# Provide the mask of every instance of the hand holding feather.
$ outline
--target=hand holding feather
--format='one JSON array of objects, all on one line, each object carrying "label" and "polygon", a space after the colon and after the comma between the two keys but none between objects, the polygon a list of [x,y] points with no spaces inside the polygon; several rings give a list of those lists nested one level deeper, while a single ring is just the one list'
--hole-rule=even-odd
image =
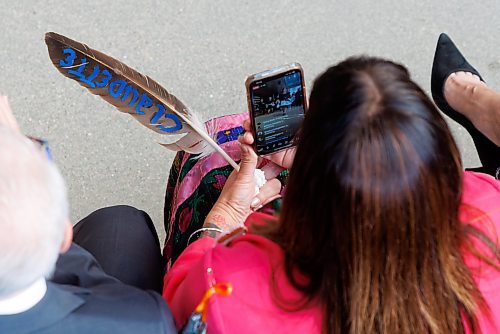
[{"label": "hand holding feather", "polygon": [[45,40],[51,60],[60,73],[69,78],[74,80],[94,94],[99,96],[123,112],[131,115],[143,125],[156,132],[167,135],[174,134],[185,134],[175,143],[162,145],[173,150],[183,150],[189,153],[205,156],[215,151],[221,154],[230,165],[238,171],[238,166],[210,136],[203,125],[192,112],[190,112],[184,104],[155,81],[131,68],[117,60],[85,45],[53,32],[45,34]]},{"label": "hand holding feather", "polygon": [[281,184],[276,178],[266,183],[260,188],[260,192],[254,193],[257,187],[256,180],[256,167],[258,163],[258,158],[251,146],[245,144],[241,144],[241,157],[240,170],[237,172],[233,171],[227,180],[219,197],[204,221],[204,227],[217,228],[221,229],[223,232],[228,233],[239,227],[242,227],[245,220],[252,211],[260,208],[264,204],[274,199],[278,196],[281,189]]}]

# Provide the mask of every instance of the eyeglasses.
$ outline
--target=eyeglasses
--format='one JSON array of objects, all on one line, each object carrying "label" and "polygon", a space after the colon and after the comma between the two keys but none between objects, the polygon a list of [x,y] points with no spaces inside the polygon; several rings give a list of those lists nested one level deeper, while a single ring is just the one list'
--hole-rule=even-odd
[{"label": "eyeglasses", "polygon": [[44,152],[46,156],[49,161],[52,161],[52,154],[48,141],[43,139],[30,136],[27,136],[28,140],[29,139],[38,147]]}]

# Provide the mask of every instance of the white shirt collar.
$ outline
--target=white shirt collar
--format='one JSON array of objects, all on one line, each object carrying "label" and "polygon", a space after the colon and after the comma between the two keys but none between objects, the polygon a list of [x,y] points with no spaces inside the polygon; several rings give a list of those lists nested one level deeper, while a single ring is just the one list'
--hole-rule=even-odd
[{"label": "white shirt collar", "polygon": [[42,277],[26,288],[21,291],[16,293],[12,296],[0,300],[0,315],[11,315],[21,313],[26,311],[33,307],[43,298],[46,293],[47,289],[47,285],[45,279]]}]

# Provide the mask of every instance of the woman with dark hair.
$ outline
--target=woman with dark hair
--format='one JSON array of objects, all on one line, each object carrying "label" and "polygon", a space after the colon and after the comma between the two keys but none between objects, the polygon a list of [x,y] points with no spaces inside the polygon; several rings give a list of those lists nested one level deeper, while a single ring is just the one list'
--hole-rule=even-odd
[{"label": "woman with dark hair", "polygon": [[490,176],[463,172],[459,152],[446,123],[426,94],[411,80],[406,68],[389,61],[363,57],[347,59],[316,78],[291,169],[281,214],[278,218],[257,213],[249,214],[255,186],[253,178],[257,157],[249,145],[254,140],[248,132],[241,140],[242,160],[241,170],[230,177],[219,199],[205,221],[207,228],[228,231],[240,226],[245,219],[248,232],[224,243],[208,236],[197,240],[184,251],[165,278],[164,296],[173,309],[177,326],[181,328],[208,289],[218,283],[228,283],[233,287],[230,296],[214,296],[209,300],[206,318],[209,333],[445,333],[493,332],[500,323],[500,282],[497,231],[500,227],[500,184]]}]

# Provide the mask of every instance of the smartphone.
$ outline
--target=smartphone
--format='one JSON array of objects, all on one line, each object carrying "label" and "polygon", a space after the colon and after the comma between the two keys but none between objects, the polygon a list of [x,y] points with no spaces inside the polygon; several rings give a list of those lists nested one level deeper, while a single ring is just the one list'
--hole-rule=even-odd
[{"label": "smartphone", "polygon": [[248,77],[245,82],[247,93],[248,107],[255,141],[254,146],[258,155],[267,155],[290,147],[296,144],[295,138],[303,120],[306,109],[306,97],[303,72],[301,65],[297,63],[292,63],[261,72]]}]

